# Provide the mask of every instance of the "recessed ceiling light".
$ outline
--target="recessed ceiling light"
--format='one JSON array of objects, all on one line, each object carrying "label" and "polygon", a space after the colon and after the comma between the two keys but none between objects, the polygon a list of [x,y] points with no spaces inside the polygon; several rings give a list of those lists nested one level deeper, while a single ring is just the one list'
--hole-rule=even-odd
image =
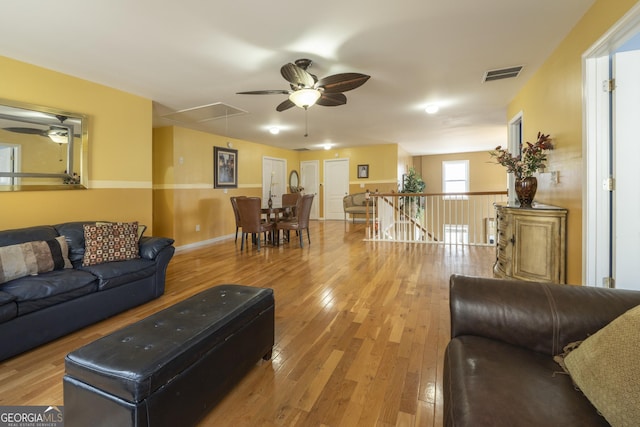
[{"label": "recessed ceiling light", "polygon": [[439,110],[439,106],[435,104],[429,104],[425,109],[426,113],[430,114],[434,114],[438,112]]},{"label": "recessed ceiling light", "polygon": [[281,128],[273,126],[275,127],[270,127],[269,130],[270,133],[275,135],[280,133],[280,129]]},{"label": "recessed ceiling light", "polygon": [[324,144],[324,149],[326,150],[330,150],[332,146],[331,144],[327,143],[328,144]]}]

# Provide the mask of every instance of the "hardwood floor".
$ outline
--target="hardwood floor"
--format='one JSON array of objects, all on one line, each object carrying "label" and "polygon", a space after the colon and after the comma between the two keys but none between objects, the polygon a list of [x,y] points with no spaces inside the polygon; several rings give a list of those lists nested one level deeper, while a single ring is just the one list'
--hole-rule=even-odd
[{"label": "hardwood floor", "polygon": [[64,356],[72,350],[213,285],[231,283],[274,288],[276,302],[276,333],[273,357],[269,362],[261,361],[202,422],[202,426],[437,426],[442,424],[442,374],[443,352],[449,338],[448,278],[452,273],[491,276],[494,248],[363,242],[364,225],[329,221],[311,223],[311,244],[299,249],[297,239],[277,247],[263,246],[259,254],[250,243],[243,253],[232,240],[197,249],[179,251],[168,268],[166,293],[161,298],[0,363],[0,405],[63,405],[62,381]]}]

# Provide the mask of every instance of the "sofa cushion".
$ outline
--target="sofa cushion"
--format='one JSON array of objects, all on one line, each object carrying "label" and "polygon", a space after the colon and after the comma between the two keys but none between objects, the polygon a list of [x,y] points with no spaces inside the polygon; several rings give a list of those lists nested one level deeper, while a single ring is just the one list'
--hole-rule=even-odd
[{"label": "sofa cushion", "polygon": [[43,273],[59,269],[70,268],[72,266],[68,258],[68,249],[64,236],[58,237],[44,241],[34,241],[0,247],[0,283],[4,283],[21,277]]},{"label": "sofa cushion", "polygon": [[17,305],[15,302],[16,297],[12,295],[5,292],[0,292],[0,323],[4,322],[13,318],[17,316]]},{"label": "sofa cushion", "polygon": [[84,231],[84,224],[94,224],[95,222],[89,222],[85,221],[83,222],[69,222],[55,225],[54,227],[60,235],[64,235],[66,239],[69,249],[69,259],[75,266],[80,265],[84,255],[85,250]]},{"label": "sofa cushion", "polygon": [[0,231],[0,246],[4,246],[13,245],[30,241],[49,240],[62,235],[62,233],[58,233],[54,227],[46,225],[47,226],[38,226]]},{"label": "sofa cushion", "polygon": [[5,292],[15,297],[15,301],[18,305],[18,314],[21,315],[83,295],[97,290],[97,282],[95,276],[87,272],[70,269],[52,271],[35,276],[26,276],[0,285],[0,291]]},{"label": "sofa cushion", "polygon": [[477,336],[464,335],[452,339],[445,352],[445,372],[443,392],[445,396],[445,425],[470,426],[608,426],[606,420],[596,412],[586,397],[574,388],[571,378],[561,371],[551,356],[502,342]]},{"label": "sofa cushion", "polygon": [[140,258],[124,261],[120,261],[110,262],[94,265],[80,267],[82,271],[87,271],[98,278],[98,290],[108,289],[148,277],[152,275],[156,272],[156,267],[155,262],[145,259]]},{"label": "sofa cushion", "polygon": [[640,347],[640,305],[625,313],[585,340],[565,357],[564,362],[567,369],[575,383],[604,417],[614,426],[635,425],[640,419],[640,364],[638,364],[638,351]]},{"label": "sofa cushion", "polygon": [[104,223],[86,224],[83,226],[84,230],[85,250],[82,266],[84,266],[100,264],[106,262],[120,261],[125,260],[139,258],[138,237],[138,222],[132,222],[130,223]]}]

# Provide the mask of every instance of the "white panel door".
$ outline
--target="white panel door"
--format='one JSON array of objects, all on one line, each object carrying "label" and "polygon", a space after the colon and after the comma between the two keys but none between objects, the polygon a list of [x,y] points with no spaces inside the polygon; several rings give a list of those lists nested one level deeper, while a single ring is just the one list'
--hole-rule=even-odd
[{"label": "white panel door", "polygon": [[300,164],[300,186],[305,189],[301,192],[304,194],[313,194],[314,198],[310,214],[310,219],[319,219],[319,205],[320,203],[318,194],[319,194],[319,160],[312,160],[310,161],[302,161]]},{"label": "white panel door", "polygon": [[287,164],[285,159],[267,157],[263,157],[262,207],[266,207],[268,204],[269,192],[271,191],[272,202],[274,207],[282,207],[282,194],[286,192],[287,186],[287,177],[286,172],[287,168]]},{"label": "white panel door", "polygon": [[338,159],[334,160],[324,160],[324,205],[325,219],[330,220],[344,220],[343,198],[349,192],[349,159]]},{"label": "white panel door", "polygon": [[618,53],[614,57],[614,66],[616,87],[614,93],[614,175],[615,181],[613,206],[614,230],[613,276],[616,288],[640,290],[640,282],[637,278],[637,264],[640,251],[640,167],[640,128],[637,115],[640,110],[640,49]]}]

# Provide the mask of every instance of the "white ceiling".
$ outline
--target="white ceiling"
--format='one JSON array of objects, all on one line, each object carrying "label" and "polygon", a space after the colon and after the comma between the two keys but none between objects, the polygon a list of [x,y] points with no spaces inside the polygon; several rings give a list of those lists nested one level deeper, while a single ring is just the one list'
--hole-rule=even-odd
[{"label": "white ceiling", "polygon": [[[23,0],[3,2],[0,18],[0,55],[6,56],[133,93],[154,101],[154,126],[179,123],[158,117],[166,113],[220,102],[248,112],[242,115],[185,126],[236,138],[292,149],[316,149],[329,142],[338,147],[396,143],[414,155],[486,150],[506,142],[506,106],[595,0],[327,0],[315,3],[286,0],[208,0],[159,1],[150,0]],[[280,74],[280,67],[301,57],[314,60],[309,71],[320,77],[343,72],[358,72],[372,76],[362,87],[346,93],[348,104],[336,107],[312,106],[307,113],[309,137],[305,137],[305,112],[297,107],[278,113],[275,108],[286,95],[236,95],[241,91],[290,88]],[[482,83],[485,71],[523,64],[524,69],[519,78]],[[426,104],[439,103],[441,112],[432,116],[423,112]],[[281,126],[278,136],[268,133],[269,126]]]}]

